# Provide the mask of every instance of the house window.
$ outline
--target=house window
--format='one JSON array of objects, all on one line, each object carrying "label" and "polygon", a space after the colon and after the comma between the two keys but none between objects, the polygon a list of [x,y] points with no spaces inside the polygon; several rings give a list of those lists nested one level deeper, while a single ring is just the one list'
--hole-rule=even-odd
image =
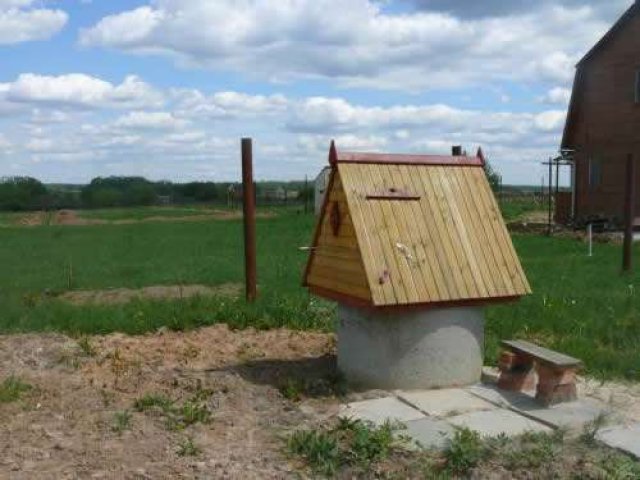
[{"label": "house window", "polygon": [[593,157],[589,159],[589,188],[593,190],[597,188],[601,185],[602,181],[602,162],[600,158],[593,158]]},{"label": "house window", "polygon": [[635,80],[635,91],[634,89],[635,97],[635,102],[636,104],[640,104],[640,69],[639,67],[636,71]]}]

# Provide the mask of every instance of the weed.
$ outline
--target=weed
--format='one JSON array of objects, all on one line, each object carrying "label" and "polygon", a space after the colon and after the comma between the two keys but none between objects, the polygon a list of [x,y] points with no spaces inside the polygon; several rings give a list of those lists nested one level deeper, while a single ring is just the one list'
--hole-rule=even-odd
[{"label": "weed", "polygon": [[278,388],[283,397],[294,402],[299,402],[302,397],[302,393],[305,388],[304,384],[301,380],[289,378],[287,378],[283,384]]},{"label": "weed", "polygon": [[328,430],[299,430],[289,437],[287,444],[290,453],[303,457],[314,472],[326,476],[333,476],[341,466],[345,466],[368,472],[373,465],[387,458],[398,447],[406,441],[396,436],[399,426],[389,423],[377,427],[359,420],[353,420],[346,418],[339,418],[336,426]]},{"label": "weed", "polygon": [[114,415],[112,427],[112,431],[116,432],[120,434],[126,430],[131,429],[131,422],[132,416],[130,412],[126,410],[118,412],[117,411]]},{"label": "weed", "polygon": [[134,403],[134,409],[139,412],[146,412],[153,409],[157,409],[165,418],[165,425],[168,430],[181,430],[191,425],[198,423],[209,423],[211,416],[211,411],[203,400],[211,395],[210,390],[198,390],[193,398],[179,405],[164,395],[158,394],[148,394],[138,399]]},{"label": "weed", "polygon": [[617,480],[630,480],[640,478],[640,464],[627,456],[616,452],[603,456],[598,463],[604,474],[601,476],[604,478],[609,478]]},{"label": "weed", "polygon": [[85,356],[90,357],[94,357],[97,353],[90,340],[88,336],[83,336],[77,341],[77,345]]},{"label": "weed", "polygon": [[449,442],[445,451],[446,465],[447,469],[455,474],[464,475],[477,466],[482,459],[486,457],[486,449],[478,432],[473,431],[466,428],[455,429],[453,438]]},{"label": "weed", "polygon": [[337,439],[329,433],[312,430],[302,431],[295,432],[288,440],[287,445],[289,451],[293,454],[303,457],[314,472],[327,476],[333,476],[336,472],[341,462],[341,454]]},{"label": "weed", "polygon": [[608,420],[608,416],[605,412],[601,412],[596,418],[590,422],[584,425],[582,434],[580,438],[585,444],[592,445],[595,443],[595,439],[597,435],[601,428],[605,426]]},{"label": "weed", "polygon": [[174,402],[170,399],[164,395],[160,394],[147,394],[140,398],[135,400],[134,405],[134,409],[139,412],[145,412],[151,409],[155,408],[159,408],[163,413],[167,413],[173,411]]},{"label": "weed", "polygon": [[558,437],[542,432],[528,432],[521,436],[518,444],[504,455],[506,466],[511,469],[537,469],[546,464],[550,464],[554,459],[557,453]]},{"label": "weed", "polygon": [[187,426],[197,423],[208,423],[211,417],[211,413],[208,408],[204,405],[200,405],[191,401],[184,403],[180,411],[182,423]]},{"label": "weed", "polygon": [[177,454],[182,457],[187,456],[197,456],[201,452],[200,448],[196,446],[191,438],[186,438],[181,442],[177,451]]},{"label": "weed", "polygon": [[378,428],[371,428],[367,425],[361,422],[353,422],[347,431],[350,437],[349,442],[350,448],[348,454],[350,462],[366,468],[372,463],[387,457],[395,443],[394,433],[396,429],[390,423],[386,423]]},{"label": "weed", "polygon": [[31,390],[33,387],[14,376],[10,376],[3,381],[0,385],[0,403],[10,403],[19,400],[23,394]]}]

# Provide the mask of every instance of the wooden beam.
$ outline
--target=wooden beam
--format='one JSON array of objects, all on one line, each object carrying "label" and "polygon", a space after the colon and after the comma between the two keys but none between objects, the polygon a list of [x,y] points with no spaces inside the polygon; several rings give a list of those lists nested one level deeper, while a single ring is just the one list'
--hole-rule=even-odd
[{"label": "wooden beam", "polygon": [[246,298],[248,302],[255,302],[257,295],[257,271],[256,238],[255,203],[255,192],[253,178],[253,165],[252,142],[251,138],[243,138],[241,142],[242,162],[243,194],[244,239],[245,245],[245,268]]},{"label": "wooden beam", "polygon": [[633,155],[629,154],[627,158],[626,175],[625,210],[625,226],[623,250],[623,272],[628,273],[632,272],[632,256],[633,236],[635,196],[635,184],[636,180],[635,169],[635,161]]}]

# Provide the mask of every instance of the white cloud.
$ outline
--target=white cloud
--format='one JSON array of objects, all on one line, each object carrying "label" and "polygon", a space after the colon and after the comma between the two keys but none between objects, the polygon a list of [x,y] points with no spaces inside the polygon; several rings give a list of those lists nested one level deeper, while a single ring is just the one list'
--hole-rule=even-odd
[{"label": "white cloud", "polygon": [[119,128],[148,130],[172,130],[181,128],[188,124],[186,120],[176,118],[172,113],[166,112],[151,112],[135,111],[119,118],[114,122],[114,126]]},{"label": "white cloud", "polygon": [[16,103],[49,104],[60,106],[89,108],[108,107],[117,107],[126,108],[148,106],[156,106],[162,103],[162,98],[160,94],[136,76],[127,76],[121,84],[116,85],[98,78],[78,73],[56,76],[48,76],[26,73],[19,76],[16,81],[3,85],[0,89],[0,98],[4,97],[7,101]]},{"label": "white cloud", "polygon": [[565,106],[569,104],[571,96],[571,89],[567,88],[559,87],[555,87],[547,92],[546,94],[539,99],[543,103]]},{"label": "white cloud", "polygon": [[7,150],[11,147],[11,142],[8,141],[4,135],[0,133],[0,152],[3,152]]},{"label": "white cloud", "polygon": [[566,111],[548,111],[536,115],[534,124],[539,130],[544,131],[558,131],[564,125],[566,117]]},{"label": "white cloud", "polygon": [[0,45],[6,45],[37,40],[46,40],[61,31],[68,21],[68,15],[63,11],[57,9],[29,8],[35,2],[31,0],[0,0]]},{"label": "white cloud", "polygon": [[288,100],[282,95],[250,95],[231,91],[219,92],[209,96],[204,95],[197,90],[174,90],[173,95],[178,104],[178,109],[186,116],[202,116],[212,118],[243,117],[254,117],[260,115],[271,115],[284,112],[288,107]]},{"label": "white cloud", "polygon": [[80,43],[85,46],[102,46],[139,54],[168,55],[182,65],[238,72],[246,76],[282,81],[304,78],[337,79],[342,85],[417,90],[428,88],[449,88],[507,80],[568,82],[573,73],[573,64],[609,26],[610,19],[604,19],[600,10],[572,2],[564,6],[545,1],[527,11],[503,17],[457,18],[451,14],[427,10],[399,14],[383,9],[383,3],[372,0],[290,0],[285,2],[273,0],[154,0],[150,5],[104,17],[94,26],[81,32]]},{"label": "white cloud", "polygon": [[[507,182],[531,183],[528,175],[535,171],[534,184],[539,182],[537,163],[557,149],[565,111],[522,112],[464,109],[444,104],[407,104],[383,106],[360,105],[343,98],[268,96],[226,91],[206,94],[196,90],[173,90],[155,93],[167,99],[163,109],[124,108],[113,97],[116,86],[90,82],[91,88],[44,88],[37,91],[0,86],[0,99],[10,91],[21,93],[20,102],[25,102],[24,122],[3,129],[5,143],[11,143],[11,153],[2,156],[23,167],[18,170],[51,181],[86,181],[97,175],[144,175],[154,179],[192,180],[199,179],[235,180],[239,178],[239,138],[249,135],[255,138],[256,177],[262,179],[312,177],[325,163],[330,140],[335,139],[340,149],[405,152],[448,153],[452,144],[460,144],[472,152],[481,144]],[[59,110],[72,96],[95,108]]]}]

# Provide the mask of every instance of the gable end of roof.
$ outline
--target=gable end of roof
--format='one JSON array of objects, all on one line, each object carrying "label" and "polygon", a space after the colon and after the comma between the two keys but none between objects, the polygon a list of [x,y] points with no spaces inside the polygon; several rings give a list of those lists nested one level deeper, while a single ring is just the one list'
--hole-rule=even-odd
[{"label": "gable end of roof", "polygon": [[605,47],[611,39],[615,37],[635,16],[636,14],[640,13],[640,0],[636,0],[631,6],[599,41],[588,51],[578,63],[577,66],[579,67],[586,63]]}]

